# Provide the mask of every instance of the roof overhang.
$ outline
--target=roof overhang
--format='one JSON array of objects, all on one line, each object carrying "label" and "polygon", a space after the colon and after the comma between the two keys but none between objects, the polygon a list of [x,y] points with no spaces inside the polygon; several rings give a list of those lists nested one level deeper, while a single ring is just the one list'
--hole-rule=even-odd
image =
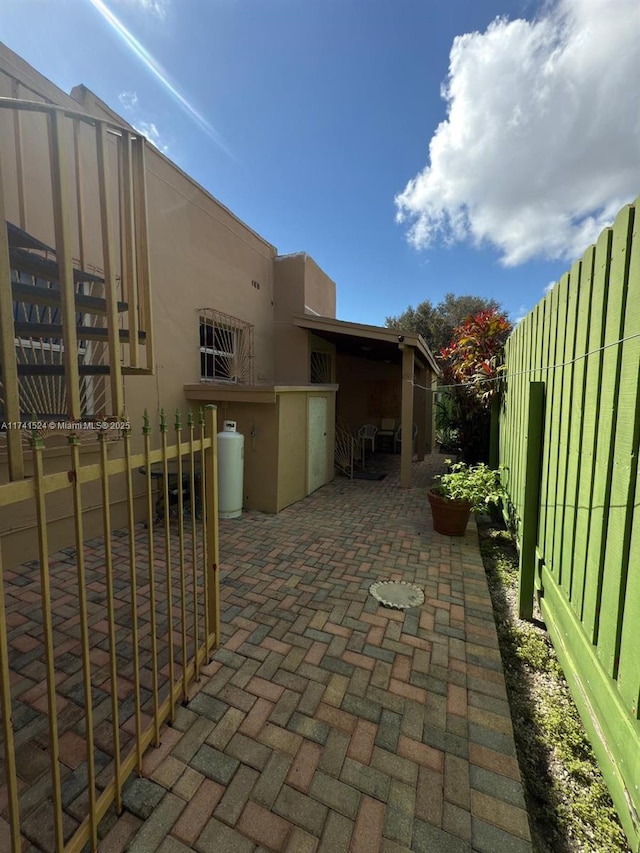
[{"label": "roof overhang", "polygon": [[402,363],[402,348],[414,347],[416,360],[423,366],[428,368],[438,377],[441,372],[436,361],[424,338],[419,334],[404,331],[400,329],[360,324],[319,316],[313,316],[305,314],[297,314],[292,317],[293,324],[335,344],[337,352],[378,360]]}]

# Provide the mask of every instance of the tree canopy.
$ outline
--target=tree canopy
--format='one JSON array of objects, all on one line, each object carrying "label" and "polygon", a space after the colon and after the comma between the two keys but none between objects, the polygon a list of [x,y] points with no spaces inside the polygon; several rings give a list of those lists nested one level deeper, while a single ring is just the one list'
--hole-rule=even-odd
[{"label": "tree canopy", "polygon": [[467,318],[453,329],[449,345],[440,351],[444,390],[436,404],[436,423],[445,441],[457,443],[461,454],[468,461],[487,461],[489,453],[490,427],[490,407],[499,390],[497,381],[505,370],[502,357],[504,344],[513,327],[506,314],[495,309],[487,309]]},{"label": "tree canopy", "polygon": [[433,353],[438,357],[442,349],[447,347],[452,341],[454,329],[470,317],[486,311],[493,311],[503,313],[501,306],[496,300],[470,295],[457,296],[452,293],[447,293],[443,300],[435,305],[428,299],[422,302],[414,308],[410,306],[400,315],[386,317],[385,326],[422,334]]}]

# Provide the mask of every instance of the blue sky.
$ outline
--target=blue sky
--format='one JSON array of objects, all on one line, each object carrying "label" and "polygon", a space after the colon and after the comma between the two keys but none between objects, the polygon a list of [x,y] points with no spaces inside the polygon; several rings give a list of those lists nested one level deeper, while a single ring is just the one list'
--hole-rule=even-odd
[{"label": "blue sky", "polygon": [[[628,83],[640,77],[640,4],[632,0],[565,0],[550,4],[524,0],[268,0],[1,0],[0,39],[65,91],[82,82],[160,146],[175,162],[282,252],[307,251],[337,283],[339,318],[377,324],[426,298],[438,302],[447,292],[475,294],[499,299],[514,320],[530,309],[619,209],[640,192],[640,121],[638,87]],[[108,21],[106,11],[117,17],[170,85],[165,85]]]}]

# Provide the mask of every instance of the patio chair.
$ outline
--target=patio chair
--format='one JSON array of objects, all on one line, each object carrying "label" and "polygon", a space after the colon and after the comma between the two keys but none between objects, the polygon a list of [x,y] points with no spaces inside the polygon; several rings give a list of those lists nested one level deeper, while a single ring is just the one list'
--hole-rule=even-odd
[{"label": "patio chair", "polygon": [[383,449],[385,446],[388,450],[392,450],[396,428],[395,418],[381,418],[381,425],[376,437],[378,441],[379,449]]},{"label": "patio chair", "polygon": [[365,424],[358,429],[358,434],[363,450],[363,456],[366,445],[366,442],[371,441],[371,449],[373,453],[375,450],[375,438],[378,431],[377,426],[370,424]]},{"label": "patio chair", "polygon": [[[395,432],[394,441],[394,453],[397,452],[397,448],[401,445],[402,441],[402,427],[403,426],[399,425]],[[415,444],[415,440],[417,436],[418,428],[414,422],[412,430],[412,449]]]}]

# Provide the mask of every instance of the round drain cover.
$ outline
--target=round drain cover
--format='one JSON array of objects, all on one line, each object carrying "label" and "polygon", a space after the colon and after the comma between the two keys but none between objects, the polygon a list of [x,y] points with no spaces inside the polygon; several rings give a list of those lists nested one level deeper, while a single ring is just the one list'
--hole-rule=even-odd
[{"label": "round drain cover", "polygon": [[421,588],[415,585],[402,581],[389,581],[374,582],[369,588],[370,594],[384,606],[396,609],[405,609],[422,605],[425,601],[425,597]]}]

